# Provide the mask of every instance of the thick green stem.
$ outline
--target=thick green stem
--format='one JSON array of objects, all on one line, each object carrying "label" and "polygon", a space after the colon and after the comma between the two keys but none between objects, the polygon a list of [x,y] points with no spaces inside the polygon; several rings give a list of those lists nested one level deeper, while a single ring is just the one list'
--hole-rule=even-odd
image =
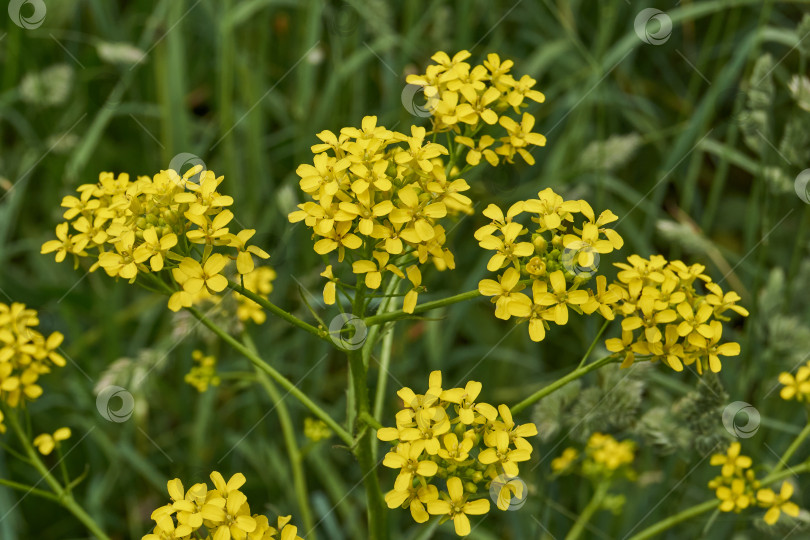
[{"label": "thick green stem", "polygon": [[590,372],[600,368],[607,364],[620,361],[614,355],[610,355],[587,365],[578,368],[567,375],[544,387],[522,401],[510,408],[513,414],[518,414],[529,406],[576,379],[580,378]]},{"label": "thick green stem", "polygon": [[91,533],[101,540],[110,540],[93,518],[76,502],[72,494],[66,491],[60,483],[51,475],[50,471],[41,460],[38,454],[25,434],[22,429],[15,414],[12,413],[5,416],[24,448],[29,461],[40,474],[53,491],[58,502],[69,511],[80,521],[84,524]]},{"label": "thick green stem", "polygon": [[331,342],[326,331],[322,330],[307,323],[272,303],[268,300],[253,292],[244,288],[243,286],[235,282],[229,282],[229,288],[257,303],[263,308],[289,323],[306,331],[326,341]]},{"label": "thick green stem", "polygon": [[187,310],[233,348],[247,358],[257,367],[266,373],[282,387],[296,398],[316,416],[323,421],[348,445],[352,445],[354,441],[351,435],[342,427],[326,412],[280,373],[248,348],[202,314],[197,308],[189,307]]},{"label": "thick green stem", "polygon": [[607,481],[602,481],[598,486],[593,496],[585,508],[578,517],[567,535],[564,540],[575,540],[579,538],[593,515],[600,507],[610,485]]},{"label": "thick green stem", "polygon": [[[273,402],[278,416],[290,463],[299,511],[305,531],[310,531],[308,538],[315,539],[314,524],[310,507],[305,475],[302,462],[302,456],[296,439],[295,432],[289,411],[279,391],[270,379],[258,366],[254,366],[258,382],[264,389]],[[245,342],[250,349],[255,352],[255,347],[249,337],[245,337]]]},{"label": "thick green stem", "polygon": [[[377,442],[373,431],[363,419],[370,415],[370,402],[367,381],[367,370],[363,360],[363,350],[351,350],[347,352],[354,394],[354,398],[356,418],[356,428],[359,432],[354,448],[354,453],[360,465],[367,499],[368,535],[369,540],[385,540],[388,536],[386,507],[377,474],[377,466],[374,456],[374,446]],[[353,314],[357,317],[362,317],[364,304],[364,292],[363,285],[358,280],[353,306]]]},{"label": "thick green stem", "polygon": [[377,325],[392,321],[410,318],[414,315],[437,308],[461,302],[481,296],[481,294],[477,289],[475,290],[466,292],[446,298],[417,305],[411,314],[406,313],[402,310],[379,314],[365,318],[364,323],[368,326]]}]

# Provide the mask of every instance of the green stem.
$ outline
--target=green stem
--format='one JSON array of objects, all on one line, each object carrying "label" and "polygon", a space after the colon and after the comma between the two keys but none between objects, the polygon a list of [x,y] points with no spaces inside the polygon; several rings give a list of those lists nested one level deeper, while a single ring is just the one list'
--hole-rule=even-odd
[{"label": "green stem", "polygon": [[368,326],[379,325],[387,322],[409,318],[416,314],[475,298],[482,296],[478,289],[462,293],[446,298],[417,305],[411,315],[401,310],[375,315],[364,319],[364,323]]},{"label": "green stem", "polygon": [[[365,370],[368,370],[371,356],[379,334],[382,330],[382,325],[374,325],[369,329],[362,347],[362,356]],[[377,314],[385,314],[393,304],[392,298],[390,296],[395,290],[399,281],[398,276],[392,275],[391,279],[387,285],[384,293],[386,297],[382,299],[378,308]]]},{"label": "green stem", "polygon": [[[374,448],[376,441],[373,430],[366,425],[356,427],[360,430],[354,449],[354,453],[360,465],[367,499],[368,536],[369,540],[385,540],[388,535],[386,520],[387,516],[387,511],[376,470],[377,466],[374,456]],[[370,415],[370,402],[367,381],[367,370],[364,364],[362,350],[351,350],[347,352],[354,394],[354,399],[357,424]],[[364,291],[362,283],[358,281],[353,306],[353,314],[357,317],[363,317]]]},{"label": "green stem", "polygon": [[[308,537],[315,540],[314,524],[309,502],[305,475],[302,465],[302,457],[296,440],[295,433],[289,412],[279,391],[269,378],[259,368],[255,367],[258,382],[262,385],[276,408],[290,462],[299,511],[305,530],[310,531]],[[248,342],[249,346],[253,350],[252,343]]]},{"label": "green stem", "polygon": [[237,351],[247,358],[256,366],[266,373],[281,386],[296,398],[316,416],[323,421],[347,444],[351,446],[354,442],[352,436],[343,428],[326,412],[280,373],[261,358],[217,325],[204,316],[198,309],[192,306],[186,309],[196,318]]},{"label": "green stem", "polygon": [[661,521],[633,536],[628,540],[639,540],[652,538],[682,522],[686,521],[716,508],[720,504],[720,500],[716,498],[691,507]]},{"label": "green stem", "polygon": [[393,328],[390,328],[383,338],[380,355],[380,364],[378,372],[378,377],[373,410],[373,415],[376,419],[381,417],[385,399],[385,395],[389,373],[389,369],[392,356],[392,349],[394,333]]},{"label": "green stem", "polygon": [[381,423],[373,416],[369,412],[364,412],[359,416],[359,420],[360,420],[369,426],[376,430],[382,429],[383,427]]},{"label": "green stem", "polygon": [[593,515],[600,507],[604,498],[606,495],[610,485],[607,481],[602,481],[598,486],[593,496],[586,507],[577,518],[573,526],[565,538],[565,540],[575,540],[579,538]]},{"label": "green stem", "polygon": [[30,462],[54,492],[55,496],[59,503],[69,511],[86,526],[88,530],[100,540],[111,540],[93,519],[75,500],[72,494],[68,493],[52,475],[43,462],[22,429],[15,414],[6,414],[6,418],[23,446]]},{"label": "green stem", "polygon": [[519,413],[529,406],[576,379],[580,378],[590,372],[600,368],[604,365],[619,361],[614,355],[610,355],[590,364],[578,368],[567,375],[542,388],[527,398],[510,408],[513,415]]},{"label": "green stem", "polygon": [[0,485],[9,487],[26,493],[26,495],[31,494],[51,500],[58,503],[61,503],[59,497],[47,491],[37,489],[32,486],[0,478]]},{"label": "green stem", "polygon": [[[681,523],[704,513],[712,510],[719,506],[721,500],[713,499],[688,508],[653,525],[645,529],[639,533],[629,538],[629,540],[644,540],[655,537],[661,533]],[[791,476],[803,473],[810,472],[810,460],[787,471],[783,471],[770,474],[761,481],[762,486],[773,484],[778,481]]]},{"label": "green stem", "polygon": [[257,303],[263,308],[289,323],[302,329],[328,342],[332,343],[326,332],[305,322],[288,312],[282,309],[261,296],[245,288],[241,285],[235,282],[229,281],[229,288]]},{"label": "green stem", "polygon": [[581,360],[578,367],[581,368],[586,362],[596,345],[600,338],[603,334],[611,321],[606,319],[602,326],[586,351]]},{"label": "green stem", "polygon": [[771,475],[778,473],[783,468],[787,465],[788,462],[798,449],[799,447],[810,434],[810,423],[808,423],[800,433],[793,441],[777,464],[771,472]]}]

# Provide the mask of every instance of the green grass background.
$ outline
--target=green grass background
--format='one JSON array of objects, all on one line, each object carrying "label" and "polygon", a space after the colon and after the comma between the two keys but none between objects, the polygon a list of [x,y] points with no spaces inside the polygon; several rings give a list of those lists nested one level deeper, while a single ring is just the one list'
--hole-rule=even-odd
[{"label": "green grass background", "polygon": [[[716,409],[695,431],[724,434],[719,413],[727,401],[749,401],[763,414],[759,432],[741,443],[758,465],[772,465],[807,419],[800,404],[782,402],[773,388],[779,371],[795,369],[810,349],[808,227],[810,208],[793,191],[793,178],[807,166],[808,137],[795,142],[796,152],[787,153],[782,139],[790,118],[810,119],[791,97],[787,84],[793,74],[805,72],[806,43],[796,29],[807,3],[744,0],[656,2],[673,20],[672,36],[662,45],[645,44],[633,31],[634,18],[648,3],[478,0],[307,2],[262,0],[47,0],[47,16],[41,28],[23,31],[0,12],[0,286],[5,302],[20,301],[40,310],[43,328],[65,332],[69,366],[44,380],[45,395],[31,407],[36,433],[67,425],[74,429],[66,464],[75,476],[89,467],[78,498],[115,538],[139,538],[149,530],[149,512],[166,501],[165,481],[178,476],[187,484],[206,480],[209,471],[244,472],[253,512],[298,513],[278,421],[260,387],[227,384],[201,395],[183,382],[195,347],[220,355],[221,370],[246,370],[247,362],[217,344],[199,328],[179,340],[192,321],[169,314],[164,299],[38,253],[61,217],[60,198],[104,171],[155,174],[181,152],[193,153],[226,179],[221,190],[234,196],[237,221],[253,229],[279,275],[271,300],[308,318],[299,290],[320,296],[322,265],[303,226],[291,226],[285,217],[299,199],[295,166],[309,160],[315,132],[358,124],[367,114],[402,132],[425,120],[412,116],[400,101],[406,73],[422,71],[433,51],[469,49],[478,63],[491,51],[515,60],[515,73],[534,76],[547,102],[530,108],[549,144],[534,152],[538,165],[480,169],[469,178],[478,213],[457,223],[449,240],[458,262],[457,271],[426,276],[429,299],[473,289],[485,274],[486,255],[471,238],[487,203],[509,204],[550,185],[568,197],[587,198],[596,210],[611,208],[621,219],[617,228],[627,241],[623,252],[602,258],[603,268],[631,253],[663,255],[706,264],[710,276],[739,291],[752,316],[730,332],[742,344],[742,356],[726,360],[719,381],[728,397],[718,406],[694,373],[677,374],[659,366],[638,377],[637,396],[602,402],[599,418],[579,415],[584,422],[572,431],[571,407],[585,397],[584,389],[606,384],[604,376],[590,375],[561,420],[537,410],[536,420],[560,428],[548,441],[539,442],[525,478],[532,492],[522,512],[493,513],[474,530],[473,539],[563,537],[593,490],[584,480],[550,478],[550,459],[585,431],[599,429],[639,440],[639,487],[626,482],[614,489],[627,497],[621,513],[598,512],[588,536],[618,538],[712,496],[705,483],[715,474],[697,448],[676,444],[666,456],[635,422],[654,407],[665,411],[689,392],[700,392]],[[441,368],[450,384],[465,376],[483,381],[487,401],[512,403],[576,366],[600,322],[579,317],[535,345],[524,330],[495,319],[489,302],[479,299],[397,327],[383,424],[392,424],[398,383],[424,388],[429,370]],[[266,359],[340,417],[345,410],[346,366],[339,354],[272,319],[250,332]],[[307,477],[319,538],[362,538],[363,497],[357,469],[347,451],[322,442],[306,457]],[[86,538],[72,516],[49,502],[0,489],[0,538]],[[698,519],[670,533],[670,537],[760,538],[757,511]],[[764,104],[759,146],[740,129],[739,115],[750,106],[755,61],[766,52],[772,56],[772,98]],[[135,415],[123,424],[107,422],[97,413],[93,388],[101,379],[127,388],[136,399]],[[51,105],[25,91],[23,79],[56,64],[68,65],[72,74],[62,100]],[[582,155],[590,144],[628,133],[638,133],[638,148],[614,167],[595,166]],[[98,46],[124,41],[148,54],[138,65],[104,61]],[[35,483],[34,473],[0,451],[0,476]],[[390,515],[396,538],[414,538],[419,529],[402,510]],[[294,421],[302,427],[306,411],[288,398]],[[436,530],[435,538],[452,537],[449,524]],[[611,395],[625,395],[626,380]],[[327,320],[336,313],[317,305]],[[384,487],[394,481],[385,470]]]}]

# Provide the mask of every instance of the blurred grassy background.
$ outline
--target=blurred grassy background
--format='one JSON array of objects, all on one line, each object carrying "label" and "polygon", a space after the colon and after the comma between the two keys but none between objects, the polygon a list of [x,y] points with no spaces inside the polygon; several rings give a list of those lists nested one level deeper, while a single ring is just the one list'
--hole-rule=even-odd
[{"label": "blurred grassy background", "polygon": [[[656,2],[673,22],[671,36],[659,45],[644,43],[634,30],[634,20],[646,3],[476,0],[307,2],[268,0],[47,0],[47,16],[39,29],[22,29],[0,14],[0,286],[6,301],[21,301],[40,310],[43,328],[65,332],[69,367],[45,381],[46,394],[32,407],[36,433],[68,424],[75,430],[67,466],[75,475],[90,467],[79,494],[86,507],[117,538],[138,538],[148,531],[150,511],[165,502],[165,481],[178,475],[187,484],[206,480],[209,470],[246,473],[252,510],[298,514],[276,416],[261,389],[227,384],[201,395],[183,382],[195,347],[221,355],[222,370],[244,370],[248,365],[181,317],[171,317],[163,299],[38,254],[60,216],[60,198],[104,171],[154,174],[182,152],[193,154],[226,180],[222,190],[234,196],[237,219],[256,233],[279,275],[272,300],[306,317],[298,286],[320,298],[321,266],[303,227],[290,227],[285,216],[298,200],[296,165],[309,160],[315,132],[359,124],[362,116],[376,114],[386,126],[402,131],[424,120],[411,115],[400,98],[406,74],[423,70],[433,51],[469,49],[478,63],[491,51],[515,60],[515,72],[536,78],[547,102],[531,109],[549,145],[535,152],[538,165],[483,170],[469,178],[479,213],[490,201],[506,205],[548,186],[619,214],[625,254],[659,254],[705,264],[714,279],[739,291],[752,316],[735,330],[743,355],[726,361],[720,379],[698,384],[695,374],[642,369],[628,379],[609,373],[592,377],[557,401],[545,401],[534,414],[545,435],[526,478],[532,494],[522,512],[494,513],[472,533],[474,538],[532,538],[564,535],[592,489],[576,479],[551,480],[549,462],[565,446],[598,429],[636,438],[642,446],[637,464],[643,489],[624,485],[627,502],[620,514],[597,513],[590,536],[617,538],[711,496],[705,448],[725,435],[719,415],[728,401],[748,401],[762,413],[762,428],[742,446],[760,464],[773,464],[806,419],[799,405],[783,403],[773,389],[779,371],[795,369],[810,347],[808,230],[810,207],[794,193],[794,177],[808,166],[810,97],[788,88],[793,75],[806,73],[810,42],[798,26],[807,3],[744,0]],[[574,366],[598,329],[598,321],[579,318],[538,344],[493,316],[490,305],[482,299],[397,328],[384,424],[393,422],[393,393],[400,383],[424,387],[429,370],[442,368],[451,383],[466,375],[485,382],[484,396],[510,404]],[[346,368],[337,354],[273,320],[251,332],[265,358],[340,416],[345,408]],[[320,538],[362,538],[362,489],[352,490],[359,477],[348,452],[323,442],[307,455],[307,477]],[[72,516],[49,503],[0,489],[0,538],[85,538]],[[484,221],[479,214],[456,224],[451,240],[459,271],[426,277],[430,298],[474,288],[485,272],[486,254],[476,246],[471,233]],[[760,537],[758,511],[691,523],[670,536]],[[134,418],[121,424],[104,421],[96,410],[93,388],[101,382],[126,387],[137,400]],[[36,482],[34,474],[0,452],[0,476]],[[399,538],[412,538],[418,529],[401,510],[390,515]],[[303,426],[304,410],[290,400],[295,425]],[[434,537],[452,537],[444,526]]]}]

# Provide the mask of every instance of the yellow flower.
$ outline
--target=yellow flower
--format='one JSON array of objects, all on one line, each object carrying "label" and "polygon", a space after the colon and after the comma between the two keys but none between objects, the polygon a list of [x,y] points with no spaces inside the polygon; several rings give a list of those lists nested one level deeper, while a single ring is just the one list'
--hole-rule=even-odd
[{"label": "yellow flower", "polygon": [[228,262],[228,258],[220,254],[211,254],[203,265],[194,259],[188,257],[183,259],[177,268],[173,270],[173,276],[187,293],[194,294],[205,288],[212,294],[223,291],[228,285],[228,280],[220,273]]},{"label": "yellow flower", "polygon": [[479,245],[485,249],[496,252],[490,259],[487,265],[487,270],[491,271],[498,271],[508,262],[517,266],[519,257],[526,257],[534,254],[534,245],[529,242],[516,242],[517,237],[525,230],[520,223],[512,222],[505,225],[499,230],[504,239],[500,239],[492,235],[486,236],[480,240]]},{"label": "yellow flower", "polygon": [[499,159],[497,155],[490,147],[495,142],[494,138],[488,135],[483,135],[477,142],[471,138],[460,136],[455,137],[455,142],[470,148],[466,155],[465,160],[469,165],[476,166],[480,163],[482,156],[493,168],[499,164]]},{"label": "yellow flower", "polygon": [[500,319],[506,320],[510,318],[509,304],[514,300],[516,294],[525,287],[519,283],[520,277],[520,273],[515,269],[510,267],[500,276],[499,281],[488,279],[481,280],[479,283],[479,292],[485,296],[493,296],[492,302],[496,304],[496,308],[495,315]]},{"label": "yellow flower", "polygon": [[237,249],[236,265],[238,273],[242,275],[246,275],[252,273],[255,267],[252,254],[262,259],[268,259],[270,255],[256,245],[247,245],[247,243],[254,235],[256,231],[253,229],[245,229],[234,235],[230,233],[225,237],[229,245]]},{"label": "yellow flower", "polygon": [[336,280],[333,275],[332,266],[328,265],[324,271],[320,275],[328,279],[323,291],[323,296],[325,304],[330,305],[334,305],[336,298]]},{"label": "yellow flower", "polygon": [[415,475],[425,478],[435,475],[438,470],[437,463],[428,459],[420,459],[425,448],[425,442],[422,440],[416,440],[412,443],[401,443],[392,451],[387,454],[382,462],[384,466],[395,469],[401,469],[394,485],[394,489],[398,491],[403,491],[412,485],[412,481]]},{"label": "yellow flower", "polygon": [[729,486],[721,486],[716,489],[716,496],[721,502],[719,509],[724,512],[738,512],[748,507],[753,501],[753,495],[747,490],[745,480],[741,478],[734,478]]},{"label": "yellow flower", "polygon": [[793,517],[797,517],[800,511],[798,506],[789,500],[793,493],[794,489],[792,484],[786,481],[783,481],[779,495],[776,495],[772,489],[761,489],[757,491],[757,501],[768,509],[763,519],[767,524],[772,525],[777,522],[781,513],[784,513]]},{"label": "yellow flower", "polygon": [[59,446],[59,442],[66,440],[71,437],[71,432],[70,428],[64,427],[58,429],[52,434],[41,434],[34,438],[33,445],[36,446],[39,452],[44,455],[48,455],[52,452],[54,448]]},{"label": "yellow flower", "polygon": [[589,299],[588,293],[583,290],[568,289],[566,283],[565,278],[562,271],[558,270],[549,275],[549,281],[553,290],[549,292],[541,292],[539,298],[535,298],[535,302],[541,305],[549,307],[543,315],[545,319],[554,321],[557,325],[565,325],[568,321],[568,306],[579,306],[585,304]]},{"label": "yellow flower", "polygon": [[741,447],[739,441],[733,441],[728,448],[726,454],[715,454],[711,456],[710,463],[712,466],[722,465],[721,474],[724,477],[731,477],[752,466],[752,462],[751,457],[740,455]]},{"label": "yellow flower", "polygon": [[778,381],[784,386],[780,391],[780,397],[785,400],[790,400],[795,398],[798,401],[810,401],[810,361],[808,363],[799,367],[796,373],[795,377],[791,374],[787,372],[780,373]]},{"label": "yellow flower", "polygon": [[545,146],[546,142],[545,136],[530,132],[535,123],[535,117],[528,113],[524,113],[520,123],[507,116],[502,116],[499,120],[500,125],[507,130],[508,136],[501,138],[502,146],[497,149],[496,153],[504,155],[507,161],[511,163],[513,156],[518,152],[528,165],[533,165],[535,161],[531,154],[526,150],[528,145],[541,146]]},{"label": "yellow flower", "polygon": [[65,222],[57,225],[56,230],[57,239],[48,241],[43,244],[41,248],[41,253],[46,254],[56,251],[55,258],[56,262],[62,262],[68,253],[82,254],[84,249],[88,242],[87,238],[74,239],[73,235],[69,234],[69,224]]},{"label": "yellow flower", "polygon": [[177,236],[173,233],[166,234],[159,238],[156,228],[150,228],[143,231],[143,242],[136,250],[136,254],[135,258],[145,260],[149,258],[151,268],[153,272],[158,272],[164,267],[164,258],[169,250],[177,244]]},{"label": "yellow flower", "polygon": [[530,451],[518,448],[510,449],[510,440],[509,435],[506,431],[500,430],[494,431],[494,440],[495,444],[481,452],[478,459],[485,465],[496,464],[506,474],[513,477],[517,476],[519,472],[518,463],[529,460],[530,458]]},{"label": "yellow flower", "polygon": [[417,302],[418,290],[421,285],[421,273],[418,267],[414,265],[407,267],[406,272],[407,276],[413,287],[406,293],[403,303],[403,311],[406,313],[413,313]]},{"label": "yellow flower", "polygon": [[430,501],[427,505],[427,509],[430,514],[446,516],[453,520],[456,534],[464,537],[470,533],[471,529],[468,515],[479,515],[487,513],[491,507],[488,499],[469,500],[464,493],[462,482],[458,477],[451,477],[447,481],[448,496],[444,496],[443,500]]},{"label": "yellow flower", "polygon": [[701,335],[693,334],[689,334],[688,343],[701,353],[701,361],[697,363],[697,367],[698,373],[702,373],[705,368],[705,362],[708,358],[708,365],[712,372],[719,372],[721,369],[721,364],[719,356],[736,356],[740,354],[740,347],[738,343],[733,342],[729,342],[721,344],[718,343],[722,335],[722,324],[716,320],[710,322],[709,329],[711,337],[708,339]]}]

